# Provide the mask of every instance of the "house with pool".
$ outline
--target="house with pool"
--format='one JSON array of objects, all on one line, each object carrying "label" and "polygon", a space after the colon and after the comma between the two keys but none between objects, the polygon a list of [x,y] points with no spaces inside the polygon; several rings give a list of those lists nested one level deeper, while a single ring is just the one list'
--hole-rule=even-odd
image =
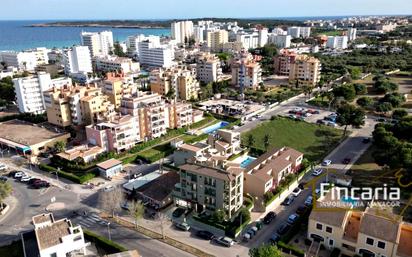
[{"label": "house with pool", "polygon": [[245,179],[244,189],[244,193],[263,199],[265,193],[275,188],[280,182],[283,179],[290,174],[296,172],[300,169],[303,158],[303,153],[288,147],[283,147],[281,148],[276,148],[268,151],[256,159],[248,158],[241,162],[241,166],[246,166],[242,163],[247,162],[244,175]]}]

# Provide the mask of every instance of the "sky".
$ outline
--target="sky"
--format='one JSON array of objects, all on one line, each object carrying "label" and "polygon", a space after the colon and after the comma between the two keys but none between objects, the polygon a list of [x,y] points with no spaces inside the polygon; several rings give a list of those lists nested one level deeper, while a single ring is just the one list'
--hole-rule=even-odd
[{"label": "sky", "polygon": [[325,16],[366,15],[381,15],[412,14],[412,0],[205,0],[98,0],[0,0],[1,20],[12,20],[77,19],[173,19],[215,17],[249,18],[254,17],[292,17]]}]

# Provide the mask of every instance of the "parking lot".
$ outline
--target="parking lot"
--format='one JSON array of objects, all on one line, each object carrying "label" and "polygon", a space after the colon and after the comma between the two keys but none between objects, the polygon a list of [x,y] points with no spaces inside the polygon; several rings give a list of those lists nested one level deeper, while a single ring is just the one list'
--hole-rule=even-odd
[{"label": "parking lot", "polygon": [[336,113],[329,111],[319,109],[311,108],[297,107],[293,107],[282,111],[279,115],[285,117],[287,117],[293,119],[297,119],[311,123],[315,123],[329,126],[334,127],[340,127],[336,122]]}]

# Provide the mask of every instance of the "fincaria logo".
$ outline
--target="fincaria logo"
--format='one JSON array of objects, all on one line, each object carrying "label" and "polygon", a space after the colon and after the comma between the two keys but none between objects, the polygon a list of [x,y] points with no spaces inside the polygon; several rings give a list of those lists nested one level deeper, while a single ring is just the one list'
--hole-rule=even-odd
[{"label": "fincaria logo", "polygon": [[343,200],[347,202],[364,201],[400,201],[400,188],[396,187],[389,187],[385,184],[381,187],[372,188],[368,187],[354,187],[350,188],[342,187],[336,187],[332,184],[326,183],[320,183],[320,195],[323,196],[330,192],[331,196],[331,200]]}]

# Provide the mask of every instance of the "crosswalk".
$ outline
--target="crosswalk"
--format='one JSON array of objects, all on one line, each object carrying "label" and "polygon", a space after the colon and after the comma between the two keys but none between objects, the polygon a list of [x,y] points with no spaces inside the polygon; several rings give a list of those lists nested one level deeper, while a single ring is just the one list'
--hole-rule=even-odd
[{"label": "crosswalk", "polygon": [[97,225],[107,226],[107,222],[103,220],[96,214],[91,214],[91,215],[86,217],[82,216],[78,216],[76,219],[76,223],[82,226],[87,228],[94,227]]}]

